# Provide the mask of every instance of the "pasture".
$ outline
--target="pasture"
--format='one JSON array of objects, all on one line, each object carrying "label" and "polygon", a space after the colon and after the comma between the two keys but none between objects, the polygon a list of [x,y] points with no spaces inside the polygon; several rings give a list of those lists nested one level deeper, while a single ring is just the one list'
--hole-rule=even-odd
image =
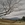
[{"label": "pasture", "polygon": [[0,19],[0,25],[25,25],[25,22],[24,21],[20,21],[8,20]]}]

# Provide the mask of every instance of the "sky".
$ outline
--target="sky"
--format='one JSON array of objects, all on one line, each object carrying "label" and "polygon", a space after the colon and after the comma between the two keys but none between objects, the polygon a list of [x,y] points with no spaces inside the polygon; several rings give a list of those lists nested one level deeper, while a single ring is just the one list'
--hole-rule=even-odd
[{"label": "sky", "polygon": [[[19,7],[18,8],[14,8],[13,10],[14,11],[9,14],[1,17],[6,18],[12,18],[16,17],[21,18],[24,16],[25,16],[25,0],[21,0],[18,4],[14,5],[14,7]],[[16,5],[17,5],[18,6],[16,6]],[[1,7],[1,6],[0,5],[0,7]]]}]

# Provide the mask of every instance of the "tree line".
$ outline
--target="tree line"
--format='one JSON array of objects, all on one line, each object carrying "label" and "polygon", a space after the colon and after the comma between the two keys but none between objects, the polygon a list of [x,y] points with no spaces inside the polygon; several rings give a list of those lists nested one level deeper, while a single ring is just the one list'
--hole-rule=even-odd
[{"label": "tree line", "polygon": [[25,21],[25,16],[23,16],[22,19],[17,20],[19,21]]}]

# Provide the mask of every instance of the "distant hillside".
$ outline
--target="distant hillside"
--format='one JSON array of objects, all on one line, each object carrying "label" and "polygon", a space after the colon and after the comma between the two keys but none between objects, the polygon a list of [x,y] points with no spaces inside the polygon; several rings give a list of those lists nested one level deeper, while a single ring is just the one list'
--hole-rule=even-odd
[{"label": "distant hillside", "polygon": [[12,20],[17,20],[21,18],[15,17],[13,18],[8,19],[10,18],[3,18],[1,19]]},{"label": "distant hillside", "polygon": [[13,17],[15,18],[11,18],[11,20],[18,20],[20,18],[17,17]]}]

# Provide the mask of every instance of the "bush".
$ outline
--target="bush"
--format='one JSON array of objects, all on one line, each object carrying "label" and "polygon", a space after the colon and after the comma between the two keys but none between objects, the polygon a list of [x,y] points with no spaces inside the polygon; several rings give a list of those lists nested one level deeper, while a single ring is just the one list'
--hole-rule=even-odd
[{"label": "bush", "polygon": [[22,20],[25,21],[25,16],[24,17],[23,15]]}]

